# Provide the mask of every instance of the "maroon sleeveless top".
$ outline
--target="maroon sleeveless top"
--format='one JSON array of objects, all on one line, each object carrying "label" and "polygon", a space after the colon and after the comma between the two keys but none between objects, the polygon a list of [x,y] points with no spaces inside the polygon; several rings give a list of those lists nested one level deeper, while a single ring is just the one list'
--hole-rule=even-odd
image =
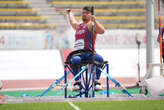
[{"label": "maroon sleeveless top", "polygon": [[[80,49],[87,50],[92,50],[92,38],[91,37],[92,33],[89,31],[88,24],[81,24],[79,25],[78,26],[76,30],[75,37],[74,51],[75,50],[82,50]],[[95,37],[94,35],[94,47],[95,45],[96,35]]]}]

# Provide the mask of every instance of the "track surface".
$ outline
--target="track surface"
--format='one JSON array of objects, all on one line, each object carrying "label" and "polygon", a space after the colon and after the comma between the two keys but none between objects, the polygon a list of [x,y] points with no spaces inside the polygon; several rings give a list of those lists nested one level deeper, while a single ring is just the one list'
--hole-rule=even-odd
[{"label": "track surface", "polygon": [[[3,80],[2,83],[3,81],[3,86],[2,91],[10,91],[25,90],[43,90],[48,88],[55,80],[49,79],[51,80]],[[135,85],[136,83],[136,78],[132,77],[128,78],[115,78],[119,83],[126,86],[129,85]],[[103,86],[106,85],[106,80],[105,78],[101,78],[101,80],[100,81]],[[113,87],[114,85],[111,81],[110,83],[110,87]]]}]

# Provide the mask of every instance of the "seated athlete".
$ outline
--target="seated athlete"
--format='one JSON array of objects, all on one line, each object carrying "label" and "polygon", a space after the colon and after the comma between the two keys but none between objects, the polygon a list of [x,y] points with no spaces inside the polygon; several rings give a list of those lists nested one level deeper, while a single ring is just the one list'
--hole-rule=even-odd
[{"label": "seated athlete", "polygon": [[[94,24],[94,45],[95,43],[95,42],[97,34],[103,34],[105,31],[104,27],[96,20],[95,16],[91,14],[92,12],[92,8],[88,6],[85,6],[82,11],[82,23],[78,23],[73,15],[72,11],[70,10],[66,10],[67,15],[69,20],[69,22],[74,30],[76,31],[75,36],[74,52],[76,50],[92,50],[92,35],[91,31],[92,27],[92,21]],[[81,61],[86,60],[92,60],[92,55],[88,53],[72,57],[72,63],[73,65],[77,65],[80,64]],[[100,77],[101,73],[101,71],[97,69],[96,71],[95,86],[95,91],[101,90],[102,88],[100,83],[99,82]],[[74,86],[73,89],[74,91],[78,91],[78,90],[82,89],[82,87],[80,77],[77,77],[75,80]],[[96,53],[94,49],[94,60],[102,63],[104,61],[102,56]],[[79,71],[78,68],[74,69],[73,70],[74,77]]]}]

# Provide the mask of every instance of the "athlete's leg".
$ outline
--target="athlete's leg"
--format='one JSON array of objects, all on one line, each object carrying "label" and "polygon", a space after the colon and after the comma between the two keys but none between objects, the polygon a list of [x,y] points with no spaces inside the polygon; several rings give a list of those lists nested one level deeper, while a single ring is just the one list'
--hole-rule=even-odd
[{"label": "athlete's leg", "polygon": [[[98,54],[95,54],[94,57],[95,61],[97,61],[103,63],[103,61],[104,61],[102,56]],[[98,69],[96,69],[96,80],[99,80],[101,75],[101,71]]]},{"label": "athlete's leg", "polygon": [[[82,59],[80,56],[76,56],[72,57],[72,65],[76,65],[75,66],[80,64]],[[77,75],[80,69],[79,67],[72,68],[73,70],[73,74],[75,77],[76,73]],[[78,81],[80,78],[80,76],[76,78],[75,81]]]},{"label": "athlete's leg", "polygon": [[[73,69],[73,75],[75,76],[79,73],[80,69],[81,68],[76,65],[79,65],[80,64],[82,59],[81,56],[75,56],[73,57],[72,58],[72,65],[74,65],[76,66],[71,69]],[[82,89],[81,79],[81,75],[80,75],[76,78],[75,79],[75,83],[74,84],[73,91],[78,91]]]},{"label": "athlete's leg", "polygon": [[[96,53],[95,55],[94,53],[94,60],[99,62],[103,63],[103,61],[104,61],[102,56]],[[96,80],[99,80],[101,75],[101,71],[98,69],[96,69]],[[90,55],[88,56],[86,56],[85,59],[88,60],[92,60],[92,56]]]},{"label": "athlete's leg", "polygon": [[[97,80],[99,80],[101,75],[101,71],[98,69],[96,69],[96,73],[95,84],[94,83],[95,87],[95,91],[99,91],[103,89],[102,88],[101,83]],[[102,56],[96,53],[95,55],[94,53],[94,60],[99,62],[103,63],[103,61],[104,61]],[[87,60],[92,60],[92,55],[87,56],[87,54],[85,58]]]}]

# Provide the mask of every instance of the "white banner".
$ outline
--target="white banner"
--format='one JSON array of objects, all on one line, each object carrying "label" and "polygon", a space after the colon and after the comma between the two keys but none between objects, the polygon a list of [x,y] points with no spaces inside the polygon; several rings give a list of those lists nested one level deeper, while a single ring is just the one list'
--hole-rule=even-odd
[{"label": "white banner", "polygon": [[[0,33],[0,49],[55,49],[73,49],[75,33],[75,31],[71,29],[67,30],[61,30],[51,30],[50,31],[46,30],[37,31],[31,30],[1,30]],[[146,34],[145,30],[106,30],[106,32],[102,35],[98,35],[97,37],[96,44],[96,48],[101,48],[99,49],[106,48],[104,49],[113,48],[133,48],[137,47],[136,40],[136,36],[140,36],[142,40],[141,45],[141,47],[145,47],[146,45]],[[158,30],[154,31],[154,37],[155,47],[159,47],[159,45],[157,42]]]},{"label": "white banner", "polygon": [[[146,31],[144,30],[106,30],[106,31],[103,35],[99,35],[97,38],[96,43],[96,48],[133,48],[137,47],[136,41],[136,37],[138,36],[141,37],[141,47],[146,47]],[[158,31],[156,31],[158,30],[154,31],[153,35],[154,39],[155,47],[159,47],[159,45],[157,41]]]},{"label": "white banner", "polygon": [[19,30],[1,30],[0,33],[0,49],[39,49],[44,48],[44,37],[43,37],[45,33],[44,31],[35,31]]}]

